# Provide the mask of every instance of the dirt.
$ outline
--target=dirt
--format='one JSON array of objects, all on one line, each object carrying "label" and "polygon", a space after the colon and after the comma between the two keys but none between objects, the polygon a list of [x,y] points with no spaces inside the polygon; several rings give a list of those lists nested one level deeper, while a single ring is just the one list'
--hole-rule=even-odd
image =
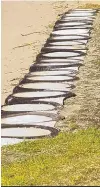
[{"label": "dirt", "polygon": [[75,84],[76,88],[72,90],[76,95],[76,97],[68,99],[65,101],[63,110],[61,111],[61,115],[65,117],[65,119],[56,124],[57,128],[61,129],[63,132],[63,130],[78,131],[76,130],[80,128],[82,129],[93,126],[99,127],[100,123],[100,13],[98,13],[94,22],[93,27],[94,28],[91,33],[91,38],[87,44],[88,50],[87,54],[84,61],[84,66],[80,67],[78,77],[81,79],[75,82]]}]

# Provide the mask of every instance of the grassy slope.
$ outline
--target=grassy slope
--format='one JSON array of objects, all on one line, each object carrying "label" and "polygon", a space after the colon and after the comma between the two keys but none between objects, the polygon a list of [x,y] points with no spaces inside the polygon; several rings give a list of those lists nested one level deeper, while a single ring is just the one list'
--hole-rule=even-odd
[{"label": "grassy slope", "polygon": [[6,146],[3,148],[2,165],[2,185],[19,185],[17,186],[27,185],[31,186],[32,185],[71,185],[100,185],[100,179],[99,175],[100,171],[100,162],[99,158],[100,154],[100,131],[95,128],[91,128],[86,130],[81,130],[75,133],[67,132],[60,133],[57,137],[50,139],[44,139],[35,141],[25,142],[12,146]]}]

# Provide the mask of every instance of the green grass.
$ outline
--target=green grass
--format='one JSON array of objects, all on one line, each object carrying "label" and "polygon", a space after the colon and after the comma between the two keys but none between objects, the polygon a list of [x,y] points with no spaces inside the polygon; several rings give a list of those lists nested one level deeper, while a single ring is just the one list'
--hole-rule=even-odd
[{"label": "green grass", "polygon": [[86,130],[80,130],[75,133],[69,132],[59,133],[58,137],[52,138],[47,138],[35,141],[24,142],[16,145],[10,146],[4,146],[2,149],[2,185],[13,186],[13,185],[24,186],[46,185],[51,186],[55,185],[59,186],[64,185],[86,185],[95,186],[95,185],[99,186],[100,184],[100,130],[95,128],[90,128]]}]

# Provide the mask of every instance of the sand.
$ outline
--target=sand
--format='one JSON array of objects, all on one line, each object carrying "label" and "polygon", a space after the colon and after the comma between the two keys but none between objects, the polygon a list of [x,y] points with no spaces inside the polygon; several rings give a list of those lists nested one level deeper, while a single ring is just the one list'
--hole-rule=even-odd
[{"label": "sand", "polygon": [[1,28],[2,51],[1,52],[2,57],[1,62],[2,60],[2,67],[1,65],[2,71],[2,87],[1,104],[4,104],[4,102],[7,96],[12,93],[13,89],[29,70],[30,65],[35,61],[36,56],[40,51],[41,48],[44,44],[49,35],[52,30],[52,27],[57,19],[60,17],[57,15],[66,11],[71,8],[77,8],[80,4],[84,3],[83,4],[87,2],[71,1],[62,2],[56,1],[57,2],[52,1],[48,2],[44,1],[21,1],[17,1],[13,2],[2,1],[1,6],[2,15]]}]

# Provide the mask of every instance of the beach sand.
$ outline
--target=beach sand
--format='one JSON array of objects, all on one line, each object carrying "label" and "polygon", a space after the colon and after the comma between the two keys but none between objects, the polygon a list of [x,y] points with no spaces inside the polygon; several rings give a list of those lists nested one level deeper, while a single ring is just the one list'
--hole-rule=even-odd
[{"label": "beach sand", "polygon": [[[12,93],[13,89],[29,70],[30,65],[35,61],[36,56],[40,51],[45,42],[52,30],[52,26],[53,26],[55,22],[59,17],[58,14],[63,13],[69,9],[73,8],[77,8],[78,6],[87,2],[71,1],[62,2],[56,1],[57,2],[53,1],[48,2],[44,1],[25,1],[14,1],[16,2],[12,1],[6,2],[8,1],[2,1],[1,6],[2,15],[1,28],[1,38],[2,46],[1,44],[2,49],[1,54],[2,55],[1,62],[1,67],[2,73],[1,71],[2,78],[1,76],[2,83],[1,88],[2,86],[1,104],[3,105],[6,98],[6,97]],[[98,3],[100,4],[100,0]]]}]

